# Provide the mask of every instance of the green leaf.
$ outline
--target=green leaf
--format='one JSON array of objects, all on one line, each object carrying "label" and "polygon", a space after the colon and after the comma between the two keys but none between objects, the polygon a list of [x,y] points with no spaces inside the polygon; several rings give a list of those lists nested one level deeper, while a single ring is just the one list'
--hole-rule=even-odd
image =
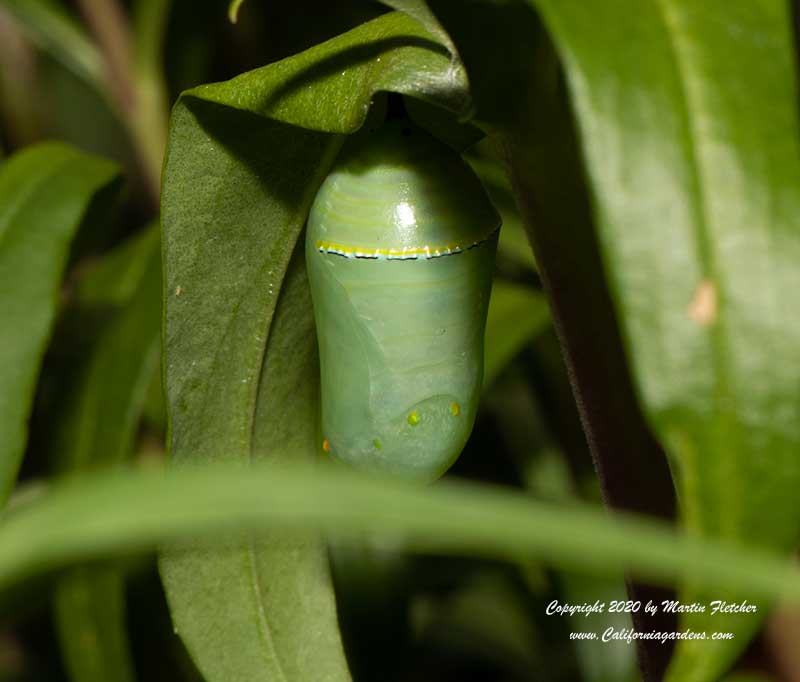
[{"label": "green leaf", "polygon": [[89,682],[98,681],[133,682],[135,678],[125,627],[125,589],[123,574],[118,569],[83,566],[67,569],[55,586],[54,602],[57,632],[65,667],[72,682]]},{"label": "green leaf", "polygon": [[[796,493],[800,486],[799,331],[792,294],[800,285],[800,232],[800,149],[798,142],[795,72],[788,5],[776,0],[740,0],[700,3],[689,0],[662,0],[571,3],[536,1],[565,59],[596,201],[601,245],[639,394],[648,420],[671,457],[678,484],[682,520],[690,533],[787,551],[797,539],[799,512]],[[688,614],[681,627],[734,631],[734,641],[680,642],[667,679],[694,682],[716,680],[755,633],[767,605],[762,603],[758,615]],[[689,582],[680,594],[683,602],[702,601],[704,596]],[[738,601],[751,595],[716,592],[712,597]]]},{"label": "green leaf", "polygon": [[[549,650],[538,627],[534,610],[529,604],[524,591],[514,579],[513,573],[502,573],[493,566],[494,570],[478,571],[475,575],[461,576],[457,587],[447,591],[445,595],[420,594],[413,601],[415,640],[418,646],[439,649],[438,656],[455,659],[462,670],[468,670],[468,664],[485,671],[482,679],[537,680],[547,677]],[[495,670],[494,674],[488,673],[487,668]]]},{"label": "green leaf", "polygon": [[502,220],[502,229],[499,236],[498,247],[498,259],[515,263],[527,269],[536,271],[536,264],[528,237],[518,209],[515,203],[513,192],[506,172],[496,160],[481,156],[471,155],[466,158],[479,176]]},{"label": "green leaf", "polygon": [[[442,24],[437,16],[431,8],[427,0],[379,0],[382,4],[404,13],[419,22],[431,35],[435,36],[442,45],[446,46],[453,58],[451,69],[453,70],[455,76],[466,84],[469,80],[457,48],[450,35]],[[470,104],[469,108],[461,112],[464,120],[471,118],[474,113]]]},{"label": "green leaf", "polygon": [[[373,94],[387,90],[409,93],[458,111],[466,104],[464,87],[446,49],[412,20],[400,14],[389,14],[296,56],[219,84],[202,86],[183,94],[173,113],[165,170],[162,208],[166,275],[166,392],[171,424],[171,455],[177,465],[223,459],[243,463],[265,459],[288,444],[293,455],[308,459],[317,451],[316,401],[318,369],[310,302],[302,257],[292,258],[311,200],[339,150],[343,135],[355,132],[366,119]],[[223,549],[198,547],[168,551],[160,562],[174,623],[203,674],[212,682],[234,679],[263,680],[349,679],[336,624],[336,612],[322,543],[311,534],[300,537],[272,534],[257,541],[237,534]]]},{"label": "green leaf", "polygon": [[230,23],[237,23],[238,19],[238,14],[245,0],[231,0],[228,10],[228,15]]},{"label": "green leaf", "polygon": [[143,279],[148,272],[154,251],[159,249],[160,233],[157,225],[142,230],[137,234],[103,255],[100,259],[91,262],[74,285],[75,298],[79,307],[120,307],[129,303],[143,283]]},{"label": "green leaf", "polygon": [[[154,226],[107,255],[82,284],[80,303],[111,298],[119,306],[98,334],[85,368],[81,371],[56,424],[60,449],[57,468],[64,473],[73,474],[93,469],[119,466],[130,456],[147,389],[160,360],[161,292],[161,255],[159,230]],[[67,669],[73,682],[133,681],[135,676],[126,638],[124,580],[122,571],[112,566],[81,566],[64,574],[56,583],[54,600],[55,616],[60,645]],[[120,287],[109,293],[113,283],[104,278],[116,267],[129,290],[120,295]]]},{"label": "green leaf", "polygon": [[27,439],[27,422],[39,368],[54,317],[60,281],[71,241],[94,196],[117,179],[117,169],[113,164],[97,157],[85,155],[62,144],[48,143],[27,149],[8,160],[0,169],[0,322],[0,444],[0,506],[4,503],[12,488]]},{"label": "green leaf", "polygon": [[[573,644],[582,679],[586,682],[635,682],[642,679],[631,644],[623,640],[602,641],[599,637],[597,640],[575,640]],[[597,600],[608,605],[614,600],[626,601],[625,583],[622,574],[612,577],[588,577],[569,571],[558,573],[558,580],[564,601],[571,604],[595,603]],[[582,632],[593,631],[600,635],[609,628],[619,631],[632,629],[631,614],[616,612],[606,612],[591,619],[576,617],[567,619],[570,632]]]},{"label": "green leaf", "polygon": [[[246,673],[246,679],[306,679],[312,673],[329,680],[349,679],[338,631],[335,605],[324,546],[313,533],[275,533],[257,539],[237,534],[222,546],[176,550],[162,558],[161,567],[176,631],[181,635],[201,670],[209,680],[235,679]],[[281,290],[279,305],[272,322],[266,354],[252,416],[253,459],[266,456],[266,452],[283,446],[303,455],[313,452],[317,437],[316,426],[318,378],[314,332],[308,287],[302,261],[296,257]]]},{"label": "green leaf", "polygon": [[164,471],[152,467],[115,473],[96,473],[57,483],[33,499],[22,502],[0,520],[0,589],[12,589],[19,581],[73,561],[147,549],[161,542],[212,534],[224,545],[238,532],[280,528],[286,531],[319,528],[335,530],[337,536],[357,538],[365,533],[390,534],[399,544],[416,551],[483,556],[525,561],[535,557],[585,573],[613,575],[625,565],[638,575],[666,584],[691,575],[706,586],[747,592],[752,598],[779,597],[800,603],[800,571],[786,558],[759,548],[736,546],[675,532],[667,524],[620,512],[612,516],[597,507],[533,501],[527,493],[487,485],[445,480],[425,489],[402,481],[371,478],[333,465],[327,467],[218,464]]},{"label": "green leaf", "polygon": [[489,385],[497,375],[514,357],[521,349],[546,327],[549,321],[549,315],[546,301],[542,295],[531,288],[498,280],[493,284],[489,307],[485,341],[484,374],[484,385]]}]

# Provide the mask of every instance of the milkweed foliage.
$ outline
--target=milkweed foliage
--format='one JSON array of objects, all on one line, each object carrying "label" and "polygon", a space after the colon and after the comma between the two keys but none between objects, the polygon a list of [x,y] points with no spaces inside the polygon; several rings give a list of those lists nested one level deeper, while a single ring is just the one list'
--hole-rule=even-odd
[{"label": "milkweed foliage", "polygon": [[[800,599],[800,573],[789,564],[798,532],[800,337],[795,293],[800,283],[800,162],[794,5],[780,0],[469,0],[239,2],[3,0],[0,17],[0,320],[0,680],[256,680],[654,680],[711,682],[744,672],[793,679],[786,623]],[[620,632],[704,632],[707,640],[602,644],[569,635],[610,629]],[[751,603],[750,610],[672,609],[648,616],[643,604]],[[605,604],[602,615],[545,615],[549,603]],[[413,224],[426,237],[377,243],[381,225]]]}]

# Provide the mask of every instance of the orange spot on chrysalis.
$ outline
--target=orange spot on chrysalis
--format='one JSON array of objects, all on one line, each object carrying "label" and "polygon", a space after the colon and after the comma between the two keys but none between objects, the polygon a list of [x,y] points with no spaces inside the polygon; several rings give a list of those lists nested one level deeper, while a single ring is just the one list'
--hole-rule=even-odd
[{"label": "orange spot on chrysalis", "polygon": [[330,444],[328,440],[329,439],[323,439],[322,446],[323,451],[326,453],[330,453]]}]

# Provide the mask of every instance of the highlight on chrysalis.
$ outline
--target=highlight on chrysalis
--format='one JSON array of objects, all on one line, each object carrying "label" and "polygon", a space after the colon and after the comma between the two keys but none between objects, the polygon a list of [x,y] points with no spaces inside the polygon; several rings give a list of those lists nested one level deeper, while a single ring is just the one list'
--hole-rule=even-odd
[{"label": "highlight on chrysalis", "polygon": [[439,477],[459,456],[470,434],[475,419],[483,374],[483,343],[500,218],[476,175],[458,153],[405,119],[388,122],[346,149],[318,192],[310,211],[305,250],[319,343],[321,374],[321,449],[330,456],[367,471],[430,480]]}]

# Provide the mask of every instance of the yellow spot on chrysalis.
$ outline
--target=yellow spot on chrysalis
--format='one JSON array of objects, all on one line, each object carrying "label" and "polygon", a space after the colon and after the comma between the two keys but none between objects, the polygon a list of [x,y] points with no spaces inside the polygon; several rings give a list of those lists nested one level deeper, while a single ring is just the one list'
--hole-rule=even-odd
[{"label": "yellow spot on chrysalis", "polygon": [[451,414],[455,417],[458,417],[460,414],[460,406],[457,402],[453,402],[450,407]]},{"label": "yellow spot on chrysalis", "polygon": [[380,440],[379,439],[375,439],[373,442],[374,447],[379,450],[383,449],[382,448],[382,444]]},{"label": "yellow spot on chrysalis", "polygon": [[330,444],[327,438],[323,439],[322,446],[323,451],[326,453],[330,453]]},{"label": "yellow spot on chrysalis", "polygon": [[408,423],[412,426],[416,426],[420,421],[419,413],[415,410],[409,414],[407,419]]},{"label": "yellow spot on chrysalis", "polygon": [[716,320],[717,312],[717,297],[715,285],[709,279],[704,279],[700,283],[695,291],[693,298],[688,308],[687,312],[690,318],[697,323],[704,326],[711,324]]},{"label": "yellow spot on chrysalis", "polygon": [[183,291],[181,286],[177,286],[175,290],[175,295],[176,297],[181,295],[182,291]]}]

